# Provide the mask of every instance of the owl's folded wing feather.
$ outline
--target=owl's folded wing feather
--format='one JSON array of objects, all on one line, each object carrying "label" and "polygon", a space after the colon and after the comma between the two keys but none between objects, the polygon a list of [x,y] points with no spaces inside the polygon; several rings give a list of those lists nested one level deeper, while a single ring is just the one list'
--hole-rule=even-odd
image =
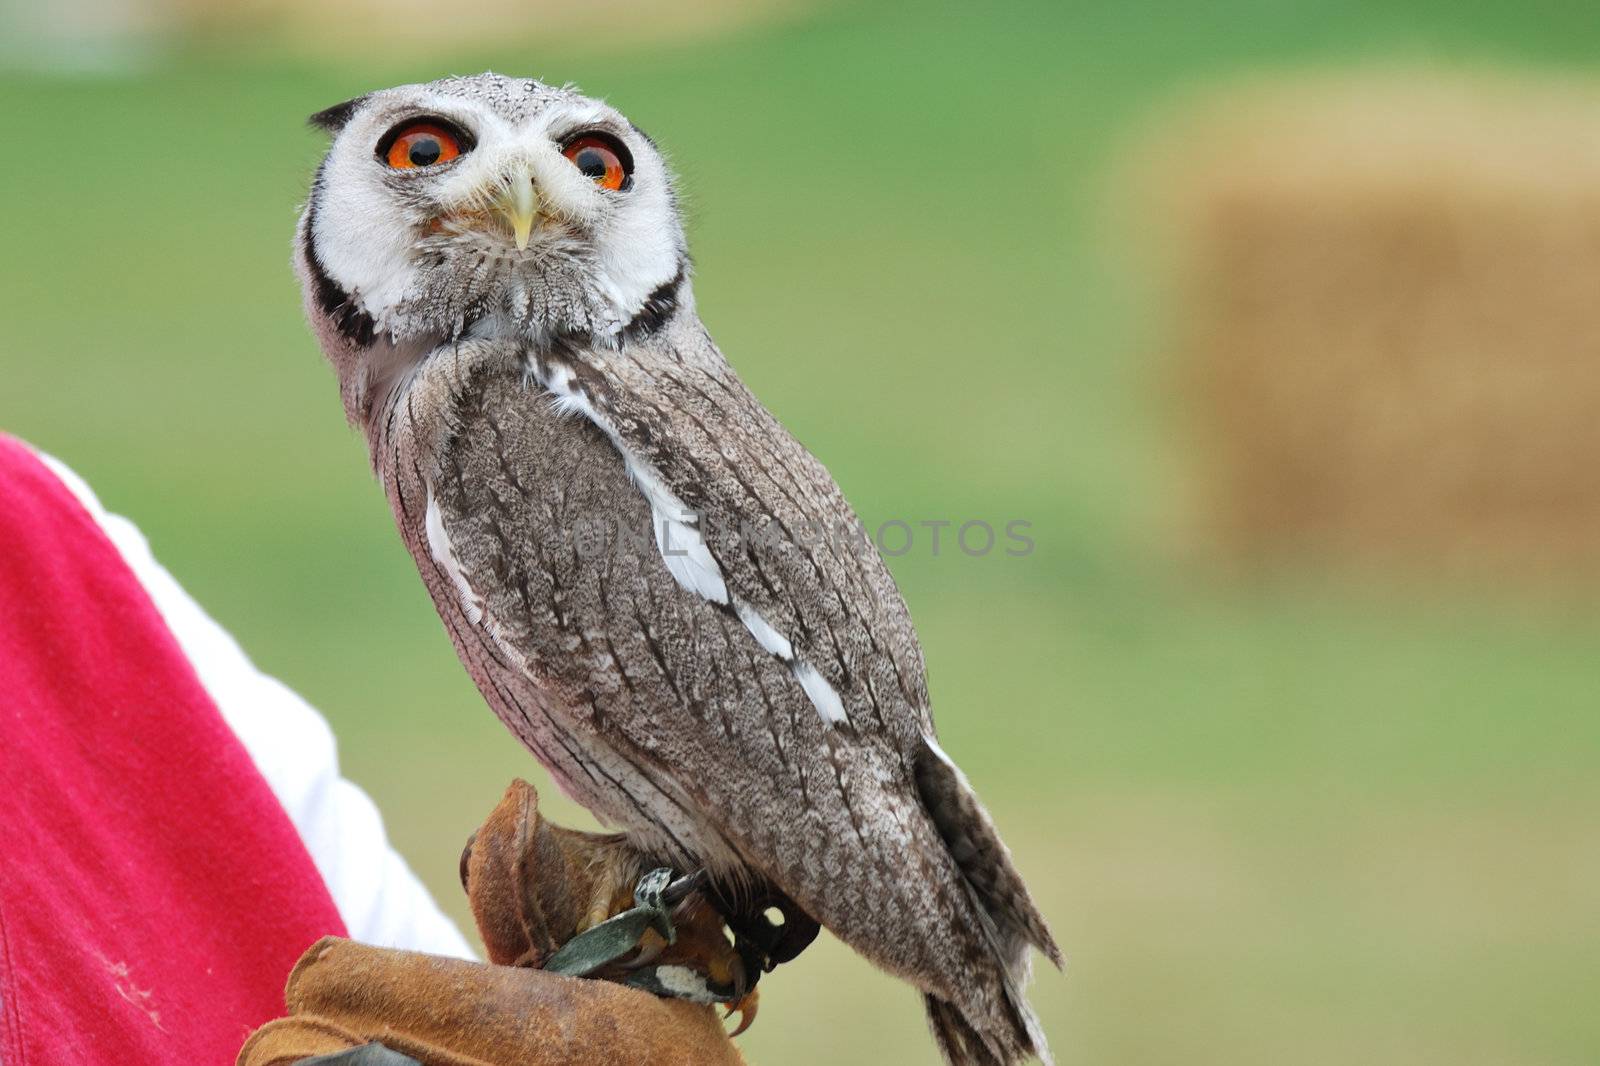
[{"label": "owl's folded wing feather", "polygon": [[567,351],[541,360],[541,378],[565,407],[591,419],[605,431],[624,455],[632,478],[650,503],[658,545],[665,562],[680,584],[734,614],[763,648],[788,665],[825,721],[885,735],[908,753],[932,735],[923,661],[908,612],[881,558],[827,470],[786,431],[734,374],[697,321],[691,318],[615,352]]}]

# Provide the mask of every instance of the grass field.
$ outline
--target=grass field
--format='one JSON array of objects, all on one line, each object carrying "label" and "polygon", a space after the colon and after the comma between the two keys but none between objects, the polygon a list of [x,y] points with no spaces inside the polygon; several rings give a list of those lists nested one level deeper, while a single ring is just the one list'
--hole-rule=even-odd
[{"label": "grass field", "polygon": [[[140,74],[83,79],[4,75],[7,209],[0,426],[62,456],[147,533],[159,555],[257,658],[325,710],[341,736],[345,767],[385,808],[393,838],[458,917],[458,849],[512,775],[529,776],[564,819],[584,823],[486,711],[456,661],[403,549],[301,316],[287,253],[296,209],[320,146],[300,117],[372,86],[488,67],[576,82],[623,108],[673,153],[690,211],[701,314],[750,385],[826,463],[867,519],[1029,521],[1038,549],[1024,558],[915,550],[891,563],[920,626],[942,738],[991,805],[1070,958],[1067,976],[1041,972],[1034,993],[1061,1063],[1575,1065],[1600,1060],[1600,613],[1468,595],[1349,585],[1311,572],[1240,590],[1176,562],[1160,545],[1183,482],[1182,447],[1155,400],[1153,350],[1163,311],[1120,275],[1101,215],[1116,149],[1141,115],[1185,89],[1244,70],[1396,56],[1579,66],[1600,54],[1600,15],[1576,5],[1249,3],[1103,5],[1041,3],[841,6],[709,41],[608,52],[598,41],[546,41],[408,65],[376,58],[338,67],[260,48],[194,47]],[[765,983],[762,1018],[741,1042],[754,1064],[930,1062],[915,997],[827,941]]]}]

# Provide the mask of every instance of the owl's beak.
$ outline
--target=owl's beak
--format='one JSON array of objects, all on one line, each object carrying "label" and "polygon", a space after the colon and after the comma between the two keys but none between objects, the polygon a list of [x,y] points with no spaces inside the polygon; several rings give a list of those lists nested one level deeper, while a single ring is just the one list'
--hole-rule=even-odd
[{"label": "owl's beak", "polygon": [[513,180],[498,197],[497,207],[511,226],[517,250],[525,250],[529,242],[532,229],[538,213],[538,195],[531,180],[525,177],[520,180]]}]

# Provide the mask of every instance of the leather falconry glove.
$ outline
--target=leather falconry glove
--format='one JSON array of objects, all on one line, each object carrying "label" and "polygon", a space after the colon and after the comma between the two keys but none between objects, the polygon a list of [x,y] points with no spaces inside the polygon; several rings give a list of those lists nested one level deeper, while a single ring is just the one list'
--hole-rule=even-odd
[{"label": "leather falconry glove", "polygon": [[[651,868],[620,836],[576,832],[542,821],[534,787],[518,779],[468,844],[462,856],[462,877],[489,961],[478,963],[325,938],[307,950],[290,974],[286,991],[287,1016],[257,1029],[240,1051],[238,1066],[285,1066],[316,1063],[337,1066],[559,1066],[604,1062],[627,1066],[736,1066],[743,1061],[711,1005],[721,1003],[743,1015],[738,1034],[755,1017],[755,982],[762,971],[793,957],[815,936],[816,926],[781,898],[748,901],[726,920],[733,942],[724,931],[726,904],[693,878]],[[783,911],[783,925],[773,925],[761,916],[768,905]]]}]

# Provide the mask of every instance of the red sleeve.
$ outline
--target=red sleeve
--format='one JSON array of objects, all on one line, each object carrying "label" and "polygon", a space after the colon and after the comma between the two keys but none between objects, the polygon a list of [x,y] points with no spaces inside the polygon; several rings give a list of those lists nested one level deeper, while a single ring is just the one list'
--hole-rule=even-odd
[{"label": "red sleeve", "polygon": [[234,734],[227,727],[145,593],[99,528],[60,482],[22,444],[0,435],[0,1059],[8,1066],[109,1063],[231,1062],[248,1031],[282,1012],[282,984],[298,954],[323,934],[344,934],[338,912],[293,826]]}]

